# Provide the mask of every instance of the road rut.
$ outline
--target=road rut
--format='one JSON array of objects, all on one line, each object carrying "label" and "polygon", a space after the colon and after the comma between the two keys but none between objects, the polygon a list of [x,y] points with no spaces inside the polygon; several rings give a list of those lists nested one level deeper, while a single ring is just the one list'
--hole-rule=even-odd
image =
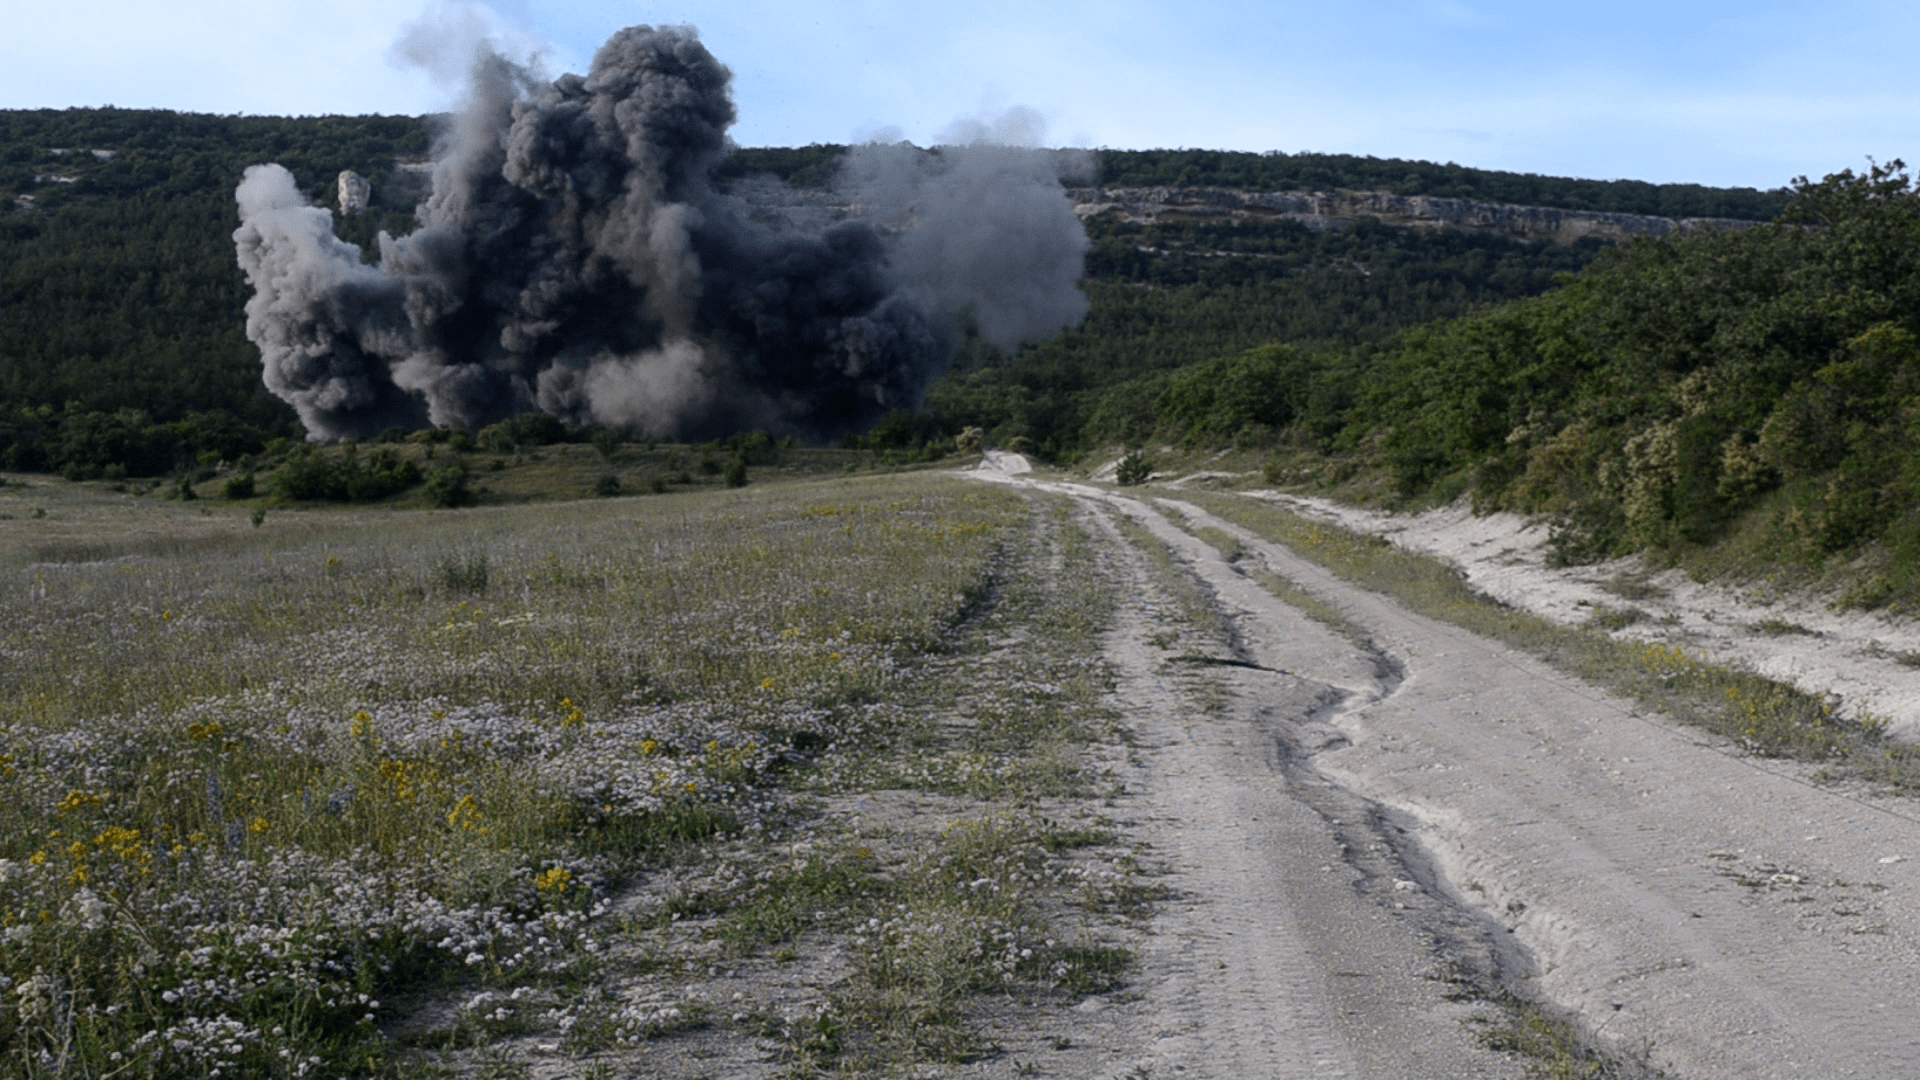
[{"label": "road rut", "polygon": [[[1353,692],[1379,696],[1374,668],[1364,662],[1337,663],[1328,672],[1352,683],[1350,688],[1245,662],[1222,664],[1208,674],[1225,685],[1231,701],[1211,709],[1199,707],[1151,638],[1157,628],[1179,620],[1142,561],[1116,528],[1113,508],[1087,504],[1094,529],[1117,557],[1128,601],[1108,645],[1131,728],[1144,743],[1142,768],[1129,778],[1129,807],[1141,816],[1132,833],[1168,864],[1170,895],[1141,950],[1138,1015],[1145,1036],[1121,1056],[1134,1075],[1240,1078],[1512,1077],[1520,1064],[1479,1044],[1467,1021],[1490,1018],[1490,1008],[1459,993],[1445,965],[1455,942],[1488,935],[1481,925],[1458,925],[1453,912],[1410,886],[1388,840],[1394,831],[1363,801],[1346,796],[1300,765],[1296,750],[1311,739],[1315,715]],[[1288,625],[1299,634],[1326,633],[1304,618]]]}]

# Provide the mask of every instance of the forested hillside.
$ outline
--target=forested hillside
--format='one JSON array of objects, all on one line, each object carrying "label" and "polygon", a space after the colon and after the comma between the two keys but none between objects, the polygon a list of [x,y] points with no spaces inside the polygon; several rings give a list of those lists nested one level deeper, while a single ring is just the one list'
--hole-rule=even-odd
[{"label": "forested hillside", "polygon": [[[407,117],[229,117],[105,109],[0,113],[0,467],[61,471],[73,476],[166,474],[208,455],[231,457],[276,436],[299,437],[290,409],[264,391],[257,354],[243,334],[244,281],[234,263],[232,191],[246,165],[270,160],[288,166],[316,203],[335,203],[334,176],[349,167],[374,180],[372,207],[338,222],[343,237],[366,246],[377,230],[408,231],[422,175],[394,167],[429,154],[433,121]],[[884,440],[940,440],[975,425],[1004,440],[1022,434],[1053,457],[1175,425],[1192,438],[1280,439],[1291,415],[1270,402],[1246,413],[1247,423],[1185,423],[1156,404],[1185,368],[1279,343],[1293,362],[1352,369],[1402,330],[1542,293],[1595,258],[1602,244],[1534,245],[1478,232],[1397,228],[1370,222],[1320,232],[1290,220],[1130,222],[1117,217],[1091,220],[1086,286],[1093,308],[1083,327],[1009,357],[970,344],[917,417],[893,419]],[[1549,178],[1422,163],[1336,155],[1233,154],[1202,151],[1103,151],[1097,156],[1101,183],[1369,189],[1645,213],[1762,218],[1777,212],[1782,194]],[[741,149],[718,169],[722,181],[768,172],[807,187],[829,182],[843,146]],[[1353,380],[1320,380],[1320,428],[1349,403]]]},{"label": "forested hillside", "polygon": [[1320,401],[1341,401],[1325,411],[1312,404],[1280,421],[1299,423],[1290,434],[1385,465],[1403,493],[1439,497],[1470,490],[1480,504],[1554,515],[1563,522],[1562,551],[1574,558],[1653,548],[1677,551],[1734,540],[1764,550],[1766,559],[1819,563],[1869,554],[1882,571],[1849,599],[1868,606],[1920,592],[1920,193],[1899,161],[1798,186],[1784,223],[1735,232],[1712,232],[1618,248],[1559,291],[1460,319],[1415,328],[1375,354],[1327,355],[1301,374]]},{"label": "forested hillside", "polygon": [[1047,456],[1067,455],[1105,442],[1145,438],[1159,424],[1153,403],[1171,373],[1185,366],[1277,341],[1310,351],[1372,346],[1401,329],[1550,289],[1558,275],[1579,270],[1603,249],[1596,240],[1569,246],[1531,244],[1480,233],[1395,228],[1367,222],[1319,233],[1293,221],[1203,222],[1173,221],[1147,226],[1096,220],[1089,223],[1091,250],[1085,287],[1093,306],[1083,325],[1011,356],[970,357],[929,392],[926,423],[940,430],[976,425],[1003,438],[1024,434]]},{"label": "forested hillside", "polygon": [[[298,434],[293,413],[262,386],[258,354],[242,333],[247,289],[233,257],[233,190],[246,166],[275,159],[291,167],[317,201],[333,201],[334,177],[345,168],[384,178],[396,160],[425,157],[430,144],[425,123],[406,117],[225,117],[142,110],[0,111],[0,375],[0,468],[65,470],[84,477],[116,464],[136,474],[164,473],[199,454],[259,445],[266,436]],[[348,222],[347,238],[364,241],[381,227],[408,227],[412,201],[387,199]]]}]

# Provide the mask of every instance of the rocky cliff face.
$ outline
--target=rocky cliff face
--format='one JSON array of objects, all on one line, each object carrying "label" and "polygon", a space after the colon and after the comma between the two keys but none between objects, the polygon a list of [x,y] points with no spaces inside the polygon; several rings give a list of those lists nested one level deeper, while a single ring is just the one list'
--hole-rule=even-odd
[{"label": "rocky cliff face", "polygon": [[1316,229],[1336,228],[1369,216],[1391,225],[1432,228],[1449,227],[1495,232],[1523,240],[1570,243],[1588,236],[1616,242],[1642,236],[1654,237],[1696,228],[1747,228],[1755,222],[1720,218],[1674,219],[1654,216],[1535,207],[1426,196],[1405,196],[1382,192],[1290,192],[1256,193],[1220,188],[1086,188],[1069,189],[1077,214],[1084,220],[1107,216],[1143,224],[1167,220],[1294,219]]}]

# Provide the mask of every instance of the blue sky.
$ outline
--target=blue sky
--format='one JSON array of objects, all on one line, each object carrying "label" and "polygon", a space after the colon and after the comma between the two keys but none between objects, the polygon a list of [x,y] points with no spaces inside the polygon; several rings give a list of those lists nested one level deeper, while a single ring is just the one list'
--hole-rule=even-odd
[{"label": "blue sky", "polygon": [[1316,0],[1227,3],[1210,0],[988,0],[928,5],[849,0],[781,4],[764,0],[498,0],[479,6],[448,0],[175,0],[11,0],[0,45],[0,108],[115,105],[250,114],[417,113],[447,108],[458,95],[450,80],[404,61],[395,43],[413,27],[440,41],[485,34],[510,53],[541,56],[549,71],[582,70],[611,31],[636,23],[690,23],[734,74],[741,145],[841,142],[885,132],[929,144],[954,122],[1024,105],[1046,118],[1048,145],[1306,150],[1417,158],[1548,174],[1767,187],[1892,157],[1920,158],[1920,5],[1883,0],[1522,3],[1503,0]]}]

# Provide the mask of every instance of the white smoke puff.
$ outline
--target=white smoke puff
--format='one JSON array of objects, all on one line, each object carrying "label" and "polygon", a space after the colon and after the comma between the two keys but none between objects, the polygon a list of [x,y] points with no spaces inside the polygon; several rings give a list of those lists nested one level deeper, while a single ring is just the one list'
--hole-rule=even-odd
[{"label": "white smoke puff", "polygon": [[[405,348],[406,331],[397,309],[398,292],[389,277],[361,262],[361,249],[336,238],[330,211],[310,204],[288,171],[277,165],[248,167],[236,193],[243,224],[234,234],[239,264],[256,293],[246,304],[247,335],[262,350],[267,387],[294,406],[311,433],[325,432],[328,417],[343,411],[366,415],[376,422],[406,423],[420,419],[412,404],[395,396],[368,354]],[[351,298],[353,312],[315,298]]]},{"label": "white smoke puff", "polygon": [[675,412],[689,404],[701,408],[711,408],[721,393],[705,369],[706,357],[697,344],[686,340],[670,342],[661,349],[628,358],[606,358],[593,363],[586,371],[582,387],[589,415],[598,423],[610,426],[632,426],[653,436],[674,430]]},{"label": "white smoke puff", "polygon": [[948,319],[970,312],[983,338],[1004,350],[1045,338],[1082,320],[1090,305],[1078,285],[1089,243],[1059,179],[1063,159],[1051,152],[984,143],[927,152],[905,144],[856,146],[850,153],[840,178],[841,186],[865,214],[901,230],[888,263],[901,286]]},{"label": "white smoke puff", "polygon": [[1041,113],[1026,106],[1014,105],[997,114],[956,120],[936,136],[936,144],[950,146],[995,146],[1033,149],[1043,146],[1049,124]]}]

